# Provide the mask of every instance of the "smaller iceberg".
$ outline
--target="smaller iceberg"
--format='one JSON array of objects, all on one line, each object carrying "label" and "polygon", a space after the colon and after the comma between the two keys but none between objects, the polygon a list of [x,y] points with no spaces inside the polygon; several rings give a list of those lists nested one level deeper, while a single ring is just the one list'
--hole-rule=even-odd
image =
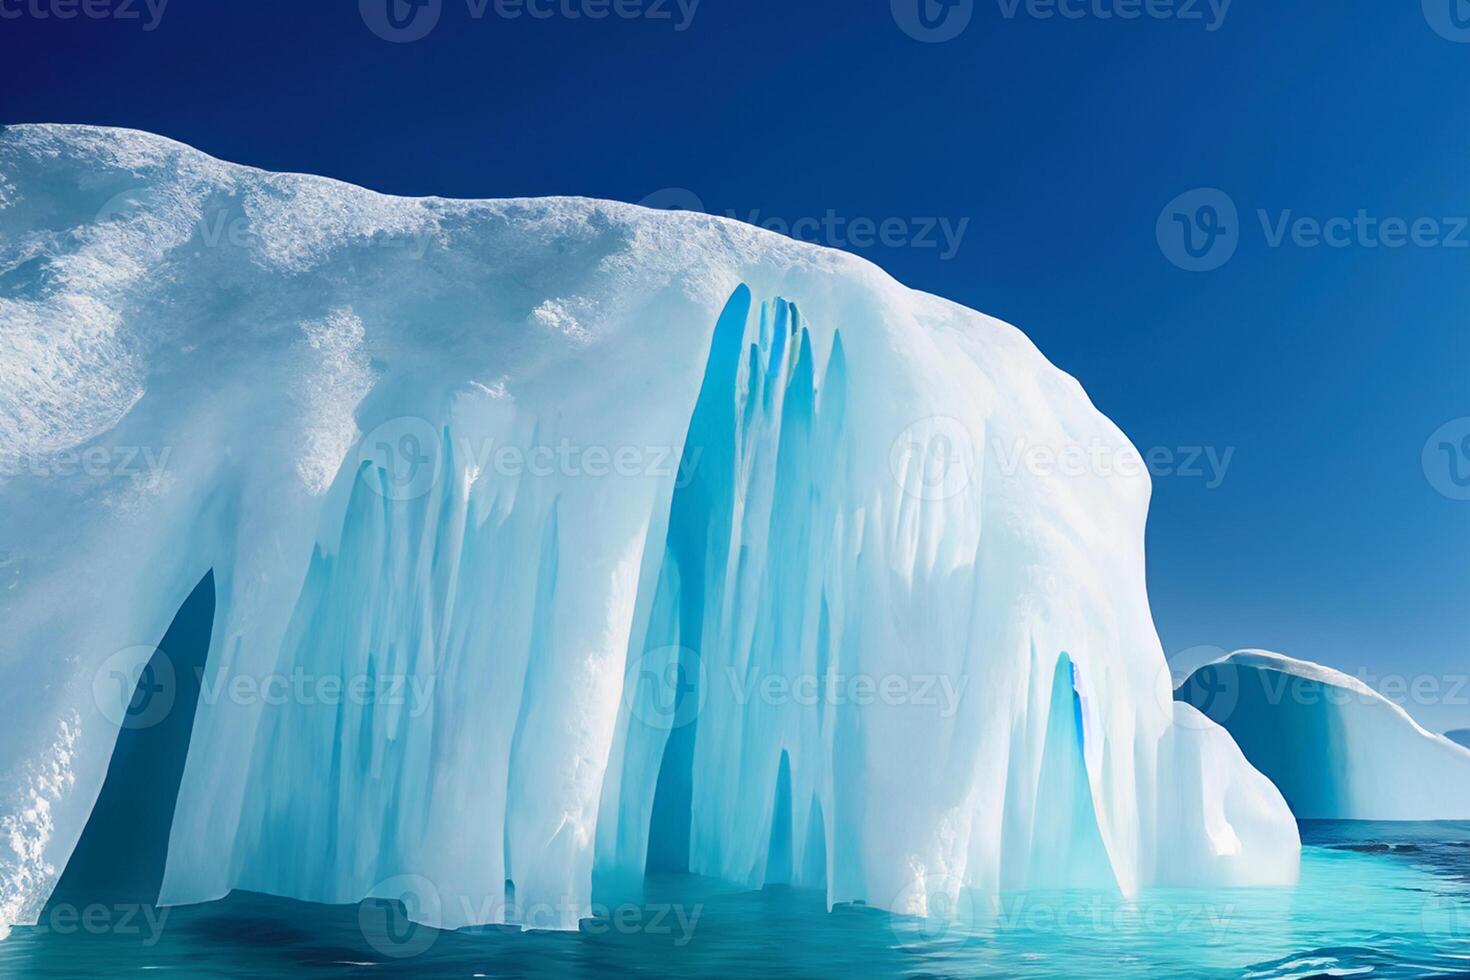
[{"label": "smaller iceberg", "polygon": [[1470,820],[1470,748],[1465,748],[1466,731],[1443,737],[1424,730],[1403,709],[1361,681],[1326,667],[1268,652],[1251,650],[1238,652],[1199,668],[1176,690],[1176,700],[1189,703],[1230,732],[1250,762],[1277,785],[1298,819],[1405,820]]}]

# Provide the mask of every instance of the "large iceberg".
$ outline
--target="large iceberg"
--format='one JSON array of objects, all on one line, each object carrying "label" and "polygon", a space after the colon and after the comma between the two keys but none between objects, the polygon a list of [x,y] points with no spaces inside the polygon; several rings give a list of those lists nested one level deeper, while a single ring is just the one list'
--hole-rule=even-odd
[{"label": "large iceberg", "polygon": [[[1150,486],[1142,467],[1017,465],[1016,460],[1126,459],[1126,438],[1015,328],[897,283],[868,262],[722,219],[580,199],[472,201],[391,198],[325,179],[235,167],[154,135],[85,127],[20,125],[0,132],[0,706],[2,921],[33,919],[77,845],[123,730],[185,688],[198,692],[159,886],[164,904],[206,901],[240,888],[324,902],[404,897],[418,921],[573,927],[595,898],[636,896],[648,868],[684,870],[750,886],[783,881],[904,913],[928,913],[957,894],[1067,885],[1268,884],[1295,880],[1300,842],[1284,800],[1215,723],[1176,703],[1145,595],[1143,535]],[[185,599],[212,571],[216,600],[206,665],[189,685],[153,652]]]},{"label": "large iceberg", "polygon": [[1397,820],[1470,820],[1470,749],[1422,728],[1397,704],[1358,679],[1323,666],[1264,651],[1248,649],[1199,668],[1178,688],[1177,695],[1228,729],[1250,761],[1279,787],[1297,817],[1303,819]]}]

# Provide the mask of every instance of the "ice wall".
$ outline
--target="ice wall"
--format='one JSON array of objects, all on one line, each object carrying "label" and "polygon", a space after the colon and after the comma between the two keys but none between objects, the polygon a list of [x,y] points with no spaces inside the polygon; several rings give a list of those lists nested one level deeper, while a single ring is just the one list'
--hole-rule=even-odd
[{"label": "ice wall", "polygon": [[1369,820],[1470,820],[1470,749],[1423,729],[1399,706],[1359,680],[1326,667],[1263,651],[1242,651],[1196,670],[1178,689],[1176,697],[1194,705],[1229,730],[1251,763],[1275,782],[1298,818]]},{"label": "ice wall", "polygon": [[213,570],[218,605],[169,843],[163,901],[193,903],[242,887],[325,902],[410,895],[421,921],[573,927],[594,896],[635,894],[647,868],[683,868],[751,885],[782,880],[902,912],[926,912],[937,895],[1070,884],[1266,884],[1294,879],[1299,841],[1283,800],[1216,726],[1174,702],[1143,587],[1143,529],[1150,487],[1139,469],[1026,465],[1035,453],[1121,456],[1125,437],[1013,327],[900,285],[866,262],[721,219],[577,199],[474,201],[388,198],[321,178],[254,172],[145,133],[27,125],[0,132],[0,668],[3,918],[33,917],[80,837],[129,706],[113,676],[136,676],[191,588]]}]

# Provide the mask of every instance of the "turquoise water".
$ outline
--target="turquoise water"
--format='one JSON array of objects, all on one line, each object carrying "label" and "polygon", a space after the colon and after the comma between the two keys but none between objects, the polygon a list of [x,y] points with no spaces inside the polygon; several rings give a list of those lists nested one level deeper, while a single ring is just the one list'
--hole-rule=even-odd
[{"label": "turquoise water", "polygon": [[334,908],[240,894],[209,905],[161,910],[92,908],[90,926],[66,916],[15,932],[0,947],[0,975],[26,977],[112,977],[139,974],[189,977],[350,976],[497,977],[763,975],[767,976],[1084,977],[1177,976],[1274,978],[1315,976],[1412,977],[1470,973],[1470,824],[1305,823],[1302,882],[1292,889],[1155,890],[1132,902],[1089,892],[1035,893],[995,901],[961,902],[957,922],[896,918],[866,907],[841,907],[829,914],[818,894],[781,888],[743,894],[688,877],[656,878],[643,906],[611,909],[575,934],[484,929],[445,933],[408,925],[397,908],[378,903]]}]

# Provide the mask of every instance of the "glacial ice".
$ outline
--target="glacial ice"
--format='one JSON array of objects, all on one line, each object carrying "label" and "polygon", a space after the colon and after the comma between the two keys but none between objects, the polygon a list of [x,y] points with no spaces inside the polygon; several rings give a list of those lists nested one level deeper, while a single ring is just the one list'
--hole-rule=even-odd
[{"label": "glacial ice", "polygon": [[1404,709],[1358,679],[1323,666],[1264,651],[1240,651],[1196,670],[1178,689],[1176,697],[1195,706],[1230,731],[1249,761],[1277,784],[1297,818],[1367,820],[1470,820],[1470,749],[1420,727]]},{"label": "glacial ice", "polygon": [[[240,888],[323,902],[406,897],[417,921],[572,928],[593,902],[636,896],[647,869],[676,868],[751,886],[783,881],[904,913],[928,914],[963,887],[986,893],[1055,885],[1270,884],[1295,880],[1300,843],[1285,801],[1216,724],[1177,704],[1145,596],[1143,534],[1150,484],[1142,470],[1045,471],[1010,464],[1019,449],[1125,453],[1127,439],[1014,327],[900,285],[867,262],[719,218],[580,199],[471,201],[390,198],[326,179],[231,166],[158,136],[83,126],[14,126],[0,132],[0,686],[0,924],[33,921],[73,851],[101,788],[137,680],[184,599],[212,571],[217,605],[161,877],[163,903],[203,902]],[[148,669],[146,711],[172,691]]]}]

